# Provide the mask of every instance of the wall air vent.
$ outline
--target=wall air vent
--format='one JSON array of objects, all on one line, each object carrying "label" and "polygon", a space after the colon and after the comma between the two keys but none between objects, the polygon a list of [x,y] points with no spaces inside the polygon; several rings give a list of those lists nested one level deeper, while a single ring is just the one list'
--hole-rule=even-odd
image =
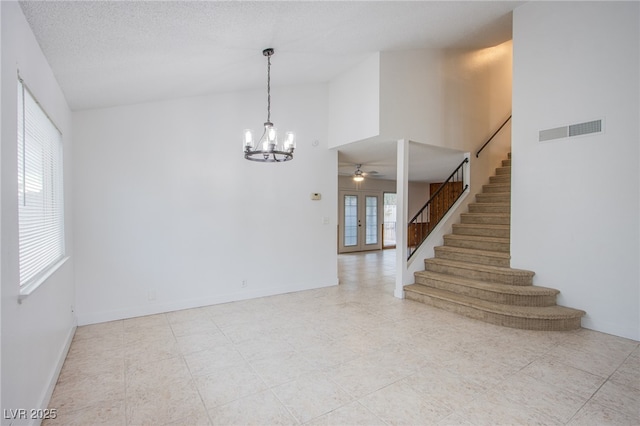
[{"label": "wall air vent", "polygon": [[577,136],[595,133],[601,133],[603,130],[603,122],[602,118],[597,120],[548,129],[539,131],[539,141],[541,142],[551,140]]}]

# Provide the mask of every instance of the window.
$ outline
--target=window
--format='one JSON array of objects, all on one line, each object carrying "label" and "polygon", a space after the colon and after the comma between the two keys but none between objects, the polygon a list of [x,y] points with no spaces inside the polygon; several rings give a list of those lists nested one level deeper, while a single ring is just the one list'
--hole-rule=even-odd
[{"label": "window", "polygon": [[38,286],[40,282],[50,274],[64,257],[64,219],[63,202],[62,135],[20,79],[18,85],[18,219],[20,288],[22,293]]}]

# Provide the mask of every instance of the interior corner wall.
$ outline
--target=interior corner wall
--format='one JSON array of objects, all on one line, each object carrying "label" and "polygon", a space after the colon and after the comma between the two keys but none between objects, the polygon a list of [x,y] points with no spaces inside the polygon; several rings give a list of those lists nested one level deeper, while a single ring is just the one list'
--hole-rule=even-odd
[{"label": "interior corner wall", "polygon": [[[640,276],[639,272],[640,246],[639,100],[640,4],[636,2],[530,2],[514,10],[514,40],[512,216],[511,241],[512,267],[535,270],[534,284],[560,289],[559,304],[586,310],[583,327],[640,340]],[[604,119],[604,132],[589,135],[538,142],[539,131],[596,119]]]},{"label": "interior corner wall", "polygon": [[[0,3],[1,78],[0,82],[1,124],[0,142],[2,178],[0,231],[2,235],[0,255],[1,287],[1,390],[2,424],[9,423],[16,425],[37,423],[36,419],[11,417],[30,417],[28,410],[24,416],[17,415],[19,409],[42,409],[46,408],[75,329],[73,265],[74,261],[71,178],[72,151],[71,113],[53,74],[17,2],[4,2]],[[64,146],[65,246],[69,260],[19,304],[18,224],[17,177],[17,70],[31,91],[62,133]]]},{"label": "interior corner wall", "polygon": [[[77,254],[76,271],[78,321],[85,324],[321,287],[337,284],[337,193],[337,152],[327,148],[328,89],[326,84],[271,88],[278,95],[277,128],[296,132],[297,144],[293,160],[285,163],[261,163],[244,160],[241,148],[241,129],[261,127],[264,117],[262,91],[238,92],[75,112],[73,117],[75,141],[76,241]],[[311,200],[311,193],[321,193],[321,200]]]},{"label": "interior corner wall", "polygon": [[378,136],[380,132],[380,53],[375,53],[356,66],[331,80],[329,84],[329,105],[328,132],[329,148],[333,148],[353,142]]}]

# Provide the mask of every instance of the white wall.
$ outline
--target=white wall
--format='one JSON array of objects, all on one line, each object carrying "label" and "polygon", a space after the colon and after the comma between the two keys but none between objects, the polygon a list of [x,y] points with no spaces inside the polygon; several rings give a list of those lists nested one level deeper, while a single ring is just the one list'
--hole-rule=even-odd
[{"label": "white wall", "polygon": [[[532,2],[517,8],[514,13],[514,96],[512,202],[512,266],[535,270],[535,284],[558,288],[561,292],[558,303],[586,310],[583,327],[640,340],[639,212],[639,115],[639,4],[635,2]],[[605,119],[605,132],[598,134],[538,143],[538,130],[598,119]]]},{"label": "white wall", "polygon": [[397,140],[403,138],[422,143],[439,146],[443,145],[442,123],[444,113],[442,95],[442,61],[443,51],[438,49],[427,49],[390,52],[381,52],[380,57],[380,126],[381,138],[385,140]]},{"label": "white wall", "polygon": [[[72,226],[71,155],[72,144],[71,129],[71,115],[63,95],[25,19],[17,2],[0,2],[1,36],[1,167],[2,171],[1,216],[1,329],[2,395],[3,423],[11,421],[4,418],[4,410],[45,408],[48,402],[75,328],[75,320],[72,310],[74,299],[73,265],[74,257]],[[19,288],[17,202],[17,69],[25,82],[63,134],[65,173],[65,217],[66,249],[70,259],[38,288],[19,304],[18,299]],[[17,421],[13,424],[29,424],[30,419]]]},{"label": "white wall", "polygon": [[[280,130],[294,130],[297,137],[297,149],[291,162],[276,164],[252,163],[243,158],[241,132],[246,128],[261,129],[266,114],[263,91],[255,91],[198,97],[74,113],[76,195],[77,307],[79,324],[84,324],[337,284],[336,224],[337,204],[337,153],[327,148],[327,85],[272,88],[273,121]],[[312,201],[309,195],[314,192],[322,193],[322,201]]]},{"label": "white wall", "polygon": [[380,132],[380,53],[375,53],[353,68],[332,79],[329,85],[329,148],[336,147],[356,141],[378,136]]}]

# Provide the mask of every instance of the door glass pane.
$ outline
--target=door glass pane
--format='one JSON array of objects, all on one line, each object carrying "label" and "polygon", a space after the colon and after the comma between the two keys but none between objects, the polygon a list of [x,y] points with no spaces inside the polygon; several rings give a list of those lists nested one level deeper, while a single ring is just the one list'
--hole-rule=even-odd
[{"label": "door glass pane", "polygon": [[384,193],[383,208],[384,213],[383,222],[383,226],[384,230],[383,235],[383,247],[391,247],[396,245],[396,193]]},{"label": "door glass pane", "polygon": [[374,196],[367,196],[365,201],[366,205],[365,229],[366,233],[366,244],[377,244],[378,240],[378,234],[377,230],[378,224],[378,220],[377,213],[378,209],[377,205],[378,201],[378,197]]},{"label": "door glass pane", "polygon": [[354,195],[344,195],[344,240],[343,242],[344,246],[356,246],[358,243],[358,212],[357,214],[358,206],[358,197]]}]

